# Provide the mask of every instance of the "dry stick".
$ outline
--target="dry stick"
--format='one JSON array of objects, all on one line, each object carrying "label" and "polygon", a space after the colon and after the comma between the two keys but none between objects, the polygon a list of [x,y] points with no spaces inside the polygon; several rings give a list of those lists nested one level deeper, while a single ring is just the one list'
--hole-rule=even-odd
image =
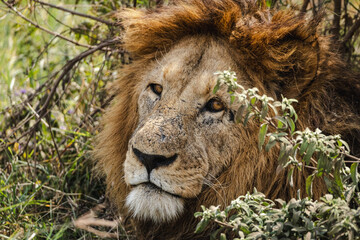
[{"label": "dry stick", "polygon": [[312,11],[314,16],[317,14],[316,5],[314,0],[312,0],[311,4],[312,2]]},{"label": "dry stick", "polygon": [[79,46],[93,49],[97,47],[95,46],[88,45],[86,44],[82,44],[72,40],[60,34],[47,29],[39,25],[26,17],[20,12],[10,4],[5,1],[6,0],[1,0],[5,5],[13,11],[19,16],[37,28],[38,28],[50,34],[55,36]]},{"label": "dry stick", "polygon": [[93,226],[109,227],[113,229],[117,228],[119,224],[119,221],[114,220],[112,221],[98,218],[98,213],[107,207],[103,204],[99,204],[93,208],[85,214],[81,216],[77,219],[73,221],[74,226],[77,228],[82,229],[95,234],[103,238],[118,238],[120,234],[112,232],[100,231],[92,227]]},{"label": "dry stick", "polygon": [[114,26],[119,25],[119,23],[113,22],[108,21],[97,17],[81,13],[71,10],[65,8],[52,4],[44,2],[37,0],[33,0],[33,1],[38,3],[42,5],[48,6],[54,8],[70,13],[74,15],[80,16],[86,18],[92,19],[98,22],[105,23],[103,24]]},{"label": "dry stick", "polygon": [[164,4],[164,0],[156,0],[156,7],[160,7]]},{"label": "dry stick", "polygon": [[359,17],[351,27],[347,33],[344,37],[342,41],[342,44],[346,44],[352,37],[355,33],[360,27],[360,19]]},{"label": "dry stick", "polygon": [[353,160],[355,161],[345,161],[348,162],[359,162],[360,164],[360,158],[358,158],[352,155],[348,154],[344,152],[343,153],[344,156]]},{"label": "dry stick", "polygon": [[300,11],[303,13],[305,13],[307,9],[308,5],[310,2],[310,0],[304,0],[304,2],[302,6]]},{"label": "dry stick", "polygon": [[334,14],[332,23],[332,27],[331,32],[333,35],[334,40],[338,40],[339,38],[340,30],[340,26],[341,8],[341,0],[334,0]]},{"label": "dry stick", "polygon": [[[56,143],[53,131],[51,126],[51,122],[50,115],[48,115],[49,117],[49,122],[48,120],[49,124],[48,127],[50,132],[52,141],[54,145],[56,153],[58,157],[58,161],[55,161],[56,166],[55,167],[56,171],[59,171],[59,165],[62,166],[60,165],[62,165],[61,158],[58,147]],[[57,164],[59,163],[59,164],[58,166]],[[56,173],[59,174],[59,172]]]}]

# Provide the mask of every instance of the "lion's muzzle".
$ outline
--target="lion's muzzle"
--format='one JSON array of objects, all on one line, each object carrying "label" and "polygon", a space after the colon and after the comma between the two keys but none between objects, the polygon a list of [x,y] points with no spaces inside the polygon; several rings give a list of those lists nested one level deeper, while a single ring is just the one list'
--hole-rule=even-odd
[{"label": "lion's muzzle", "polygon": [[148,173],[150,176],[151,171],[161,166],[166,166],[174,162],[176,159],[178,155],[176,154],[170,157],[166,157],[161,155],[154,155],[146,154],[142,152],[136,148],[133,148],[133,151],[138,160],[145,166]]}]

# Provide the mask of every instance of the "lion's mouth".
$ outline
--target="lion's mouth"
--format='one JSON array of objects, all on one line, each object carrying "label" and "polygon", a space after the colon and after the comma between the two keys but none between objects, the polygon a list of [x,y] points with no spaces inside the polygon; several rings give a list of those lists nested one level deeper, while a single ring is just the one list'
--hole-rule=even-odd
[{"label": "lion's mouth", "polygon": [[174,194],[166,191],[154,184],[150,182],[145,182],[147,183],[143,183],[135,185],[131,185],[132,188],[135,188],[139,186],[143,186],[147,192],[162,194],[167,194],[174,197],[179,198],[183,198],[180,195]]}]

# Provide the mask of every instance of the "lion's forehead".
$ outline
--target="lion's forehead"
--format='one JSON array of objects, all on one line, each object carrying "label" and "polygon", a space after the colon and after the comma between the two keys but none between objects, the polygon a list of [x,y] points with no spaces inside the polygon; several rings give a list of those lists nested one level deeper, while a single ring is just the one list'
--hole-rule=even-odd
[{"label": "lion's forehead", "polygon": [[161,58],[156,60],[150,69],[150,73],[146,77],[145,82],[156,82],[162,84],[166,90],[171,90],[171,96],[182,97],[186,99],[190,99],[196,96],[207,96],[212,90],[216,82],[216,78],[214,74],[216,71],[227,70],[230,68],[235,69],[236,67],[235,63],[232,59],[229,49],[226,43],[220,40],[207,37],[199,36],[183,39]]}]

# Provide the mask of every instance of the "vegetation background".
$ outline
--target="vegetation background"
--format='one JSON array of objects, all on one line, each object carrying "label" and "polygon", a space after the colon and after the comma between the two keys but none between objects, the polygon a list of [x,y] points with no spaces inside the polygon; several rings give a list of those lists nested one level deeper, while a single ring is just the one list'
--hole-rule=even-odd
[{"label": "vegetation background", "polygon": [[[84,230],[75,227],[72,221],[104,201],[104,186],[100,176],[94,174],[91,160],[92,138],[99,130],[99,119],[114,95],[110,84],[115,80],[123,65],[131,63],[131,58],[121,46],[121,22],[115,17],[118,10],[124,7],[153,8],[170,3],[159,0],[63,0],[42,1],[36,0],[0,0],[0,238],[9,239],[97,239],[101,236],[106,237],[132,238],[132,229],[123,230],[120,222],[105,211],[101,211],[107,220],[101,227]],[[266,2],[270,8],[293,8],[311,15],[324,11],[323,34],[332,36],[344,58],[355,68],[360,69],[360,0],[271,0]]]}]

